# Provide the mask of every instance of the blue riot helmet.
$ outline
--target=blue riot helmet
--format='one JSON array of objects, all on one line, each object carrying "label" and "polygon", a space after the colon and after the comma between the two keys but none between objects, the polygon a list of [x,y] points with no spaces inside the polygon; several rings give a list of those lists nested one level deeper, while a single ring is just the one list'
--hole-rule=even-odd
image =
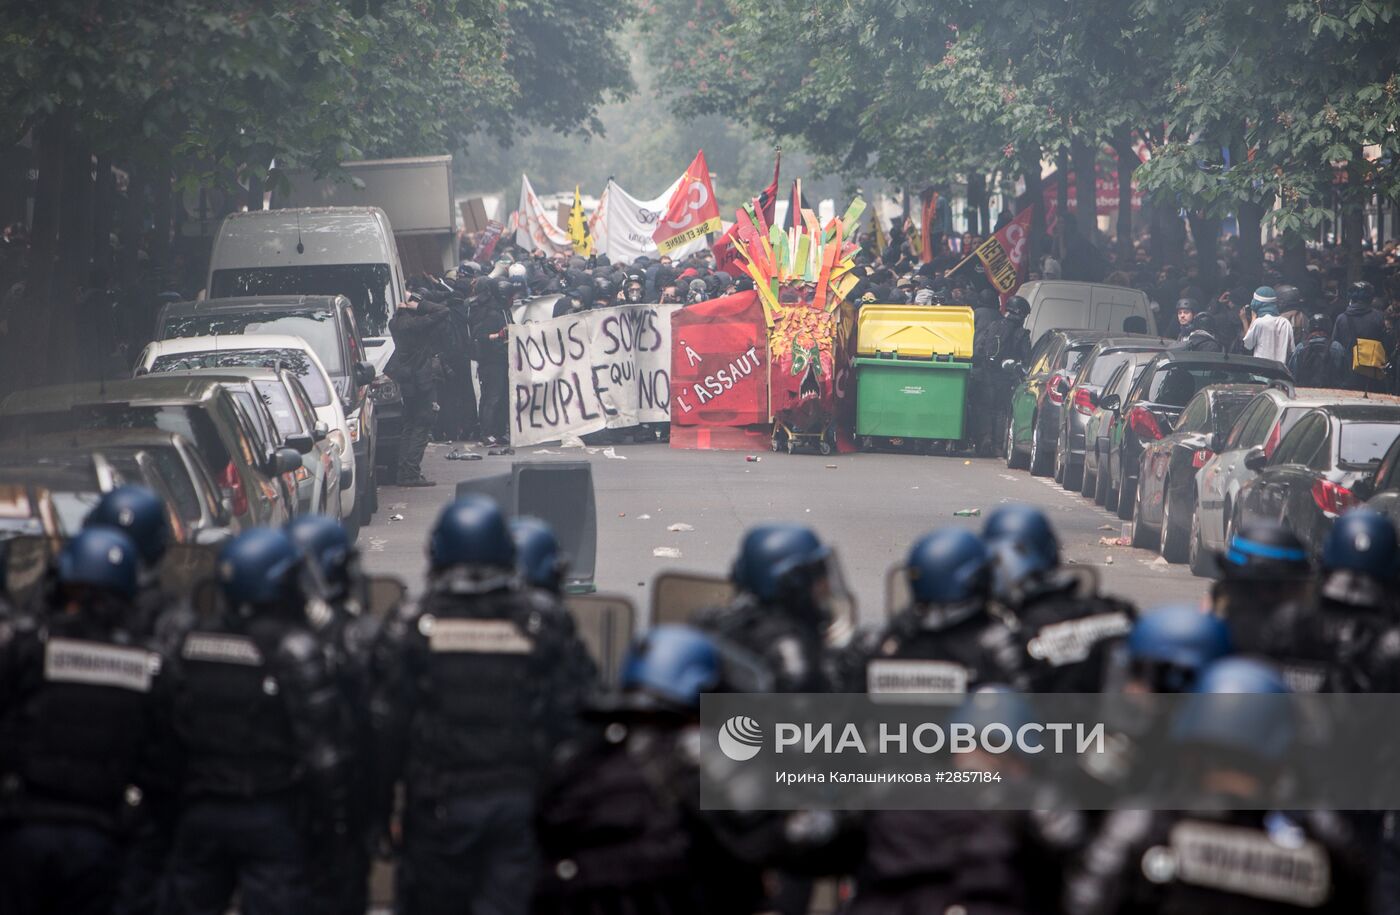
[{"label": "blue riot helmet", "polygon": [[998,508],[989,515],[983,528],[983,538],[993,549],[1003,543],[1009,543],[1025,557],[1025,574],[1051,571],[1060,564],[1060,550],[1057,538],[1046,515],[1035,507],[1023,504],[1008,504]]},{"label": "blue riot helmet", "polygon": [[1279,607],[1305,600],[1311,592],[1314,576],[1307,551],[1296,535],[1277,522],[1264,520],[1241,525],[1217,559],[1221,577],[1211,589],[1215,611],[1229,621],[1237,641],[1248,650],[1255,644],[1260,625]]},{"label": "blue riot helmet", "polygon": [[1321,560],[1322,571],[1321,594],[1328,602],[1378,611],[1391,603],[1395,593],[1397,565],[1400,554],[1395,527],[1385,516],[1371,509],[1359,508],[1341,516],[1335,523],[1324,541]]},{"label": "blue riot helmet", "polygon": [[351,584],[354,549],[347,532],[339,521],[323,515],[312,514],[297,517],[286,525],[286,533],[298,549],[314,566],[331,599],[343,598],[348,592]]},{"label": "blue riot helmet", "polygon": [[1197,745],[1234,758],[1249,758],[1277,763],[1284,759],[1296,735],[1296,722],[1288,696],[1290,692],[1281,674],[1265,662],[1243,657],[1221,659],[1203,670],[1197,680],[1192,696],[1181,705],[1171,725],[1170,736],[1177,743]]},{"label": "blue riot helmet", "polygon": [[630,698],[678,711],[698,711],[701,693],[715,689],[721,683],[722,665],[720,652],[712,638],[700,630],[685,625],[660,625],[652,628],[635,643],[625,659],[621,670],[620,687]]},{"label": "blue riot helmet", "polygon": [[55,568],[55,580],[60,589],[67,591],[80,590],[100,592],[128,600],[136,595],[138,588],[139,549],[130,536],[122,530],[109,527],[92,527],[84,529],[64,544],[58,555]]},{"label": "blue riot helmet", "polygon": [[990,585],[990,556],[986,546],[977,536],[961,528],[946,528],[923,535],[912,545],[906,561],[906,571],[914,601],[919,604],[953,605],[986,600]]},{"label": "blue riot helmet", "polygon": [[1133,679],[1155,693],[1184,693],[1193,688],[1202,670],[1234,651],[1229,628],[1224,621],[1197,608],[1186,605],[1172,605],[1144,613],[1134,624],[1126,640],[1126,651]]},{"label": "blue riot helmet", "polygon": [[84,527],[106,526],[124,531],[136,545],[143,563],[149,568],[158,564],[164,555],[170,539],[170,530],[164,502],[148,487],[128,484],[116,488],[103,495],[84,521]]},{"label": "blue riot helmet", "polygon": [[814,593],[818,584],[827,581],[832,570],[831,551],[810,529],[796,524],[767,524],[751,528],[741,541],[740,552],[732,566],[731,580],[737,588],[762,602],[779,604],[794,612],[825,611],[822,596]]},{"label": "blue riot helmet", "polygon": [[567,565],[556,536],[548,524],[536,518],[522,517],[511,522],[510,526],[516,549],[518,571],[530,586],[556,594],[562,591],[563,579]]},{"label": "blue riot helmet", "polygon": [[447,505],[440,513],[431,532],[428,551],[431,571],[439,572],[456,566],[479,571],[513,572],[516,562],[516,547],[503,513],[492,498],[479,494],[468,494]]},{"label": "blue riot helmet", "polygon": [[283,610],[300,609],[302,603],[298,593],[298,575],[304,556],[289,535],[280,529],[254,528],[240,534],[226,544],[220,552],[218,563],[218,581],[229,604],[241,613],[253,613],[265,610]]}]

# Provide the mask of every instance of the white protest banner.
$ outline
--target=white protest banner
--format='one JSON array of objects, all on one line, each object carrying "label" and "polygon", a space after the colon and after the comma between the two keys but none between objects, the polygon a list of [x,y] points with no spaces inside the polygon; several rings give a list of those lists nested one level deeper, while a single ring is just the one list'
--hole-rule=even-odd
[{"label": "white protest banner", "polygon": [[559,227],[554,218],[544,207],[536,195],[527,175],[522,174],[521,192],[516,216],[515,231],[516,244],[527,251],[543,250],[548,256],[573,254],[573,245],[567,230]]},{"label": "white protest banner", "polygon": [[581,435],[607,428],[621,428],[645,423],[670,421],[671,315],[680,305],[624,305],[591,310],[532,323],[509,326],[509,376],[511,391],[511,443],[517,447],[555,441],[567,434]]},{"label": "white protest banner", "polygon": [[[594,251],[605,255],[615,264],[631,263],[643,255],[653,259],[658,258],[658,250],[652,236],[656,230],[658,218],[667,211],[672,195],[683,179],[681,175],[659,196],[650,200],[641,200],[633,196],[614,181],[609,182],[599,200],[599,204],[590,223],[590,232],[594,240]],[[698,239],[673,252],[672,257],[683,257],[706,246],[703,239]]]}]

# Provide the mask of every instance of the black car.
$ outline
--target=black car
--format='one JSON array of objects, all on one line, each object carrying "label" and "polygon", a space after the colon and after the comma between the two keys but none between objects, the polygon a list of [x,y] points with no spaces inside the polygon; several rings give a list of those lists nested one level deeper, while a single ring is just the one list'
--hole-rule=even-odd
[{"label": "black car", "polygon": [[1099,340],[1107,336],[1107,331],[1090,329],[1052,330],[1041,337],[1030,354],[1025,376],[1014,389],[1011,397],[1006,448],[1007,467],[1020,469],[1029,468],[1033,475],[1048,475],[1052,470],[1065,396],[1079,364]]},{"label": "black car", "polygon": [[1400,529],[1400,437],[1397,438],[1383,458],[1369,486],[1361,485],[1357,486],[1358,494],[1370,492],[1366,507],[1379,512],[1388,518]]},{"label": "black car", "polygon": [[1270,360],[1225,354],[1168,350],[1160,353],[1144,367],[1141,375],[1125,397],[1107,396],[1100,405],[1116,414],[1107,451],[1109,479],[1116,483],[1116,494],[1113,500],[1119,519],[1132,520],[1136,501],[1135,496],[1143,442],[1159,439],[1170,433],[1178,415],[1195,394],[1204,387],[1219,384],[1291,384],[1291,375],[1283,364]]},{"label": "black car", "polygon": [[321,361],[340,398],[346,417],[357,468],[369,468],[369,472],[357,472],[355,506],[361,523],[367,523],[377,508],[375,464],[377,444],[377,412],[369,388],[377,373],[367,353],[350,300],[342,295],[219,298],[167,304],[162,308],[157,323],[155,340],[226,334],[286,334],[303,338]]},{"label": "black car", "polygon": [[1169,343],[1163,338],[1140,335],[1107,336],[1097,342],[1081,362],[1063,398],[1060,429],[1056,442],[1054,477],[1067,490],[1080,491],[1083,486],[1086,455],[1086,426],[1096,407],[1098,396],[1119,365],[1138,354],[1161,352]]},{"label": "black car", "polygon": [[1211,385],[1197,393],[1182,411],[1171,434],[1143,444],[1138,480],[1133,537],[1134,546],[1157,549],[1168,562],[1178,563],[1186,561],[1196,496],[1195,479],[1198,471],[1221,446],[1237,418],[1265,386],[1258,384]]},{"label": "black car", "polygon": [[1275,520],[1289,527],[1312,552],[1318,551],[1337,516],[1360,504],[1370,494],[1375,476],[1387,452],[1400,435],[1400,404],[1345,404],[1318,408],[1303,416],[1281,440],[1270,458],[1254,452],[1247,459],[1260,473],[1242,488],[1230,522],[1232,531],[1249,522],[1261,519]]}]

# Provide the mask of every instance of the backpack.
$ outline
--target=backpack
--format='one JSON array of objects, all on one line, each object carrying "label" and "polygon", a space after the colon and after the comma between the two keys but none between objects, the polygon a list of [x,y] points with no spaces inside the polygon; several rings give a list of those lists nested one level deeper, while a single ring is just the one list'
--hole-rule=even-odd
[{"label": "backpack", "polygon": [[1331,342],[1327,337],[1306,341],[1297,358],[1294,372],[1297,385],[1303,387],[1326,387],[1335,380],[1330,377],[1329,361]]},{"label": "backpack", "polygon": [[1382,379],[1386,377],[1387,356],[1384,344],[1375,339],[1359,338],[1353,347],[1352,356],[1352,371],[1357,374],[1372,379]]}]

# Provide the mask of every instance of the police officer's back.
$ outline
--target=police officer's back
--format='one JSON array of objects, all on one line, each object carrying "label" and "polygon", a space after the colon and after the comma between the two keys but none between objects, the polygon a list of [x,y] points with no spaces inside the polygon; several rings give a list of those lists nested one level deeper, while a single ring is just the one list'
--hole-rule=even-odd
[{"label": "police officer's back", "polygon": [[477,296],[471,307],[470,317],[472,336],[475,344],[481,390],[480,421],[488,444],[505,443],[509,438],[508,393],[508,326],[511,322],[509,303],[513,289],[508,281],[485,278],[476,285]]},{"label": "police officer's back", "polygon": [[729,577],[739,594],[730,606],[705,612],[696,619],[699,627],[712,631],[763,658],[773,672],[777,692],[822,692],[828,689],[824,638],[832,617],[833,598],[840,589],[840,577],[830,549],[808,528],[790,524],[770,524],[753,527],[745,534]]},{"label": "police officer's back", "polygon": [[1218,557],[1221,578],[1211,587],[1212,610],[1228,622],[1240,652],[1276,656],[1281,647],[1278,640],[1291,637],[1279,621],[1310,604],[1314,583],[1313,569],[1304,546],[1292,532],[1276,522],[1258,521],[1241,526]]},{"label": "police officer's back", "polygon": [[405,912],[521,912],[526,911],[536,862],[532,830],[537,783],[552,747],[575,728],[577,710],[591,684],[591,667],[570,619],[555,601],[518,586],[514,543],[500,509],[487,497],[470,495],[445,507],[431,532],[428,592],[416,606],[406,607],[388,634],[398,648],[385,703],[394,709],[399,737],[390,734],[388,775],[402,780],[406,801],[397,896]]},{"label": "police officer's back", "polygon": [[320,837],[342,835],[346,830],[349,752],[341,702],[327,650],[307,625],[303,584],[304,558],[290,538],[280,530],[252,529],[231,540],[220,552],[218,578],[224,605],[221,612],[199,620],[177,637],[175,655],[175,732],[185,758],[181,809],[169,879],[171,910],[177,913],[222,912],[237,889],[244,913],[302,912],[309,846]]},{"label": "police officer's back", "polygon": [[141,644],[128,626],[137,589],[137,547],[123,532],[105,528],[83,530],[64,546],[57,559],[53,600],[43,613],[0,620],[0,912],[106,913],[116,892],[121,862],[122,830],[142,792],[142,755],[158,731],[162,657]]}]

